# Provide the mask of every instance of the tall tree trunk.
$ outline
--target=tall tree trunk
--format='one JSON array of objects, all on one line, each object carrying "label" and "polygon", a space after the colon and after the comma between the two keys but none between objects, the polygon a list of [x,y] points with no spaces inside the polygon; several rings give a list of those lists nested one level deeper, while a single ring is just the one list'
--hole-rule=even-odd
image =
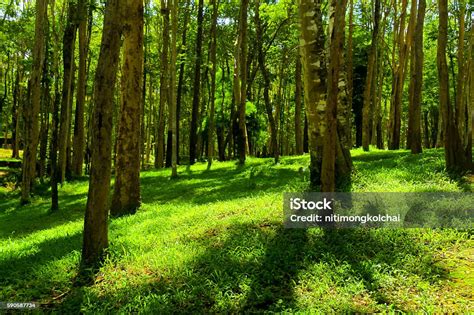
[{"label": "tall tree trunk", "polygon": [[192,112],[191,122],[190,129],[190,165],[194,164],[197,157],[197,135],[199,116],[200,91],[201,85],[201,74],[202,52],[203,26],[203,0],[199,0],[198,6],[198,10],[196,48],[195,70],[194,75],[193,91]]},{"label": "tall tree trunk", "polygon": [[301,156],[304,152],[303,147],[303,143],[302,122],[301,124],[302,118],[302,99],[301,101],[302,93],[302,83],[301,79],[302,73],[301,74],[302,68],[300,56],[299,49],[298,47],[298,51],[296,55],[296,62],[295,77],[296,75],[295,82],[296,80],[295,87],[295,134],[296,154]]},{"label": "tall tree trunk", "polygon": [[[177,97],[176,120],[176,135],[177,143],[176,147],[177,153],[177,163],[179,163],[179,152],[180,130],[181,103],[183,95],[182,91],[184,82],[185,68],[186,64],[183,59],[180,63],[180,67],[179,74],[177,92]],[[190,13],[190,9],[189,8],[191,0],[187,0],[185,8],[184,24],[182,30],[182,36],[180,50],[180,54],[184,54],[187,50],[186,46],[187,38],[187,30]]]},{"label": "tall tree trunk", "polygon": [[464,85],[466,80],[465,65],[465,60],[464,53],[465,47],[464,43],[465,39],[465,17],[466,5],[464,0],[458,0],[459,10],[459,28],[458,43],[457,52],[458,70],[456,86],[455,105],[455,123],[458,128],[461,140],[461,141],[465,146],[466,134],[466,112],[464,96],[465,94]]},{"label": "tall tree trunk", "polygon": [[[354,88],[354,75],[353,52],[353,44],[354,22],[354,5],[353,0],[349,0],[349,31],[347,45],[346,57],[347,63],[346,61],[347,82],[346,86],[347,94],[347,101],[352,117],[353,100]],[[349,128],[348,138],[347,141],[350,149],[353,145],[352,134],[352,118],[351,116]]]},{"label": "tall tree trunk", "polygon": [[321,173],[321,192],[334,192],[336,187],[336,160],[337,148],[339,144],[338,138],[337,123],[339,83],[340,77],[339,73],[344,43],[344,35],[345,15],[347,0],[331,0],[331,13],[329,25],[330,47],[328,75],[327,98],[327,102],[325,115],[327,126],[324,135],[324,140],[323,155]]},{"label": "tall tree trunk", "polygon": [[171,43],[170,82],[170,108],[169,112],[170,116],[170,124],[169,129],[171,129],[172,135],[172,144],[171,167],[172,171],[171,174],[171,178],[176,178],[178,175],[177,171],[178,155],[178,148],[177,125],[177,109],[176,86],[176,71],[177,49],[177,40],[178,18],[178,0],[171,0]]},{"label": "tall tree trunk", "polygon": [[324,112],[326,105],[326,74],[324,44],[325,42],[322,19],[321,0],[299,0],[299,16],[301,33],[300,46],[302,56],[304,91],[304,101],[307,119],[309,148],[311,160],[310,165],[310,181],[313,186],[320,185],[321,181],[321,165],[322,159],[323,137],[326,126]]},{"label": "tall tree trunk", "polygon": [[437,61],[438,75],[440,87],[440,104],[443,123],[443,127],[445,134],[444,143],[445,151],[446,167],[449,171],[458,172],[466,170],[470,168],[470,161],[467,161],[465,152],[460,139],[458,129],[455,124],[454,117],[455,113],[450,103],[449,92],[449,77],[446,52],[448,37],[448,15],[447,0],[438,0],[439,14],[438,44],[437,51]]},{"label": "tall tree trunk", "polygon": [[[58,162],[59,130],[59,116],[60,96],[61,98],[59,83],[60,79],[59,66],[60,40],[58,31],[55,23],[52,23],[52,28],[54,40],[53,53],[53,71],[55,80],[54,81],[54,98],[52,106],[51,146],[50,149],[51,177],[51,211],[57,211],[59,208],[58,192],[59,170],[57,163]],[[55,19],[55,0],[52,0],[51,7],[51,15],[54,22]]]},{"label": "tall tree trunk", "polygon": [[20,120],[19,118],[21,99],[21,91],[20,80],[21,82],[20,73],[21,72],[19,63],[17,60],[17,67],[15,77],[15,81],[13,94],[12,115],[12,158],[19,159],[19,125]]},{"label": "tall tree trunk", "polygon": [[161,0],[161,11],[163,18],[162,46],[161,57],[160,89],[160,104],[158,116],[158,122],[155,146],[155,162],[154,164],[155,168],[162,168],[164,161],[164,142],[165,120],[164,114],[166,106],[170,103],[169,94],[170,84],[169,57],[169,44],[170,22],[169,0]]},{"label": "tall tree trunk", "polygon": [[73,147],[72,168],[72,176],[82,176],[82,171],[83,167],[85,138],[84,133],[84,118],[85,100],[87,85],[86,79],[88,42],[87,37],[87,12],[88,8],[86,0],[80,0],[78,4],[79,42],[79,71],[78,76],[75,118],[74,129]]},{"label": "tall tree trunk", "polygon": [[380,12],[381,4],[380,0],[375,0],[374,21],[374,28],[372,34],[372,41],[369,55],[366,80],[364,92],[364,96],[362,120],[362,143],[364,151],[368,151],[371,137],[373,130],[373,122],[374,114],[372,109],[373,105],[376,101],[373,97],[374,80],[376,79],[376,58],[379,34]]},{"label": "tall tree trunk", "polygon": [[126,8],[128,13],[124,25],[124,41],[123,45],[124,57],[122,69],[121,107],[118,134],[116,166],[116,175],[111,207],[111,216],[119,216],[135,213],[140,205],[140,173],[141,113],[143,99],[142,87],[143,89],[143,71],[144,51],[143,52],[144,11],[143,0],[130,0]]},{"label": "tall tree trunk", "polygon": [[248,24],[247,19],[249,0],[241,0],[240,4],[239,23],[239,42],[238,46],[239,52],[239,76],[238,80],[240,84],[240,94],[239,103],[237,104],[238,110],[238,149],[239,163],[244,165],[246,158],[246,154],[248,146],[247,139],[246,122],[247,76],[247,25]]},{"label": "tall tree trunk", "polygon": [[280,151],[277,136],[277,125],[276,120],[278,120],[279,116],[274,117],[273,110],[273,106],[269,95],[271,87],[271,84],[267,68],[265,62],[265,54],[263,48],[263,40],[262,27],[259,12],[260,3],[259,0],[256,0],[255,5],[255,18],[258,55],[258,64],[263,77],[264,85],[264,92],[263,90],[265,106],[270,129],[270,136],[271,150],[274,157],[275,164],[279,162]]},{"label": "tall tree trunk", "polygon": [[407,0],[402,0],[402,9],[398,34],[399,58],[392,85],[392,89],[391,108],[389,126],[389,150],[396,150],[400,148],[401,115],[403,90],[406,74],[407,63],[414,29],[416,20],[416,0],[412,0],[411,5],[410,20],[409,18],[408,29],[405,37],[405,21],[407,6]]},{"label": "tall tree trunk", "polygon": [[423,46],[423,29],[426,6],[426,0],[419,0],[418,8],[418,12],[414,37],[413,49],[414,71],[412,78],[413,83],[412,93],[414,94],[410,97],[409,110],[408,132],[406,136],[410,139],[409,141],[410,149],[413,154],[417,154],[422,152],[421,139],[421,111],[423,76],[423,63],[424,59]]},{"label": "tall tree trunk", "polygon": [[209,123],[208,136],[208,170],[211,167],[214,154],[214,144],[215,122],[215,105],[216,83],[217,59],[217,29],[218,7],[218,0],[212,0],[211,4],[213,8],[212,14],[211,31],[210,59],[211,65],[211,80],[210,103]]},{"label": "tall tree trunk", "polygon": [[69,138],[69,133],[71,121],[71,117],[70,106],[73,93],[72,83],[74,79],[74,59],[75,41],[77,25],[76,22],[76,14],[77,6],[73,0],[69,0],[68,5],[67,25],[63,37],[63,64],[64,68],[63,77],[62,94],[60,120],[59,141],[59,159],[58,166],[60,170],[59,175],[59,180],[62,184],[66,178],[67,158],[67,150]]},{"label": "tall tree trunk", "polygon": [[468,80],[466,84],[466,89],[469,91],[466,91],[466,96],[467,121],[466,135],[467,137],[466,146],[468,162],[469,161],[473,162],[472,149],[472,145],[474,134],[474,130],[473,126],[474,122],[474,22],[471,23],[470,38],[469,37],[470,46],[468,68]]},{"label": "tall tree trunk", "polygon": [[95,78],[94,103],[93,117],[92,121],[91,166],[88,196],[85,217],[83,238],[82,261],[83,265],[89,266],[94,265],[101,259],[108,244],[108,225],[107,220],[109,208],[108,201],[110,187],[112,136],[112,116],[115,86],[119,59],[122,24],[123,0],[110,0],[106,3],[100,53]]},{"label": "tall tree trunk", "polygon": [[36,10],[35,29],[35,36],[34,45],[32,53],[33,57],[33,64],[30,81],[31,87],[31,93],[30,104],[24,108],[25,134],[25,148],[23,157],[21,202],[24,204],[30,202],[30,194],[31,188],[34,182],[36,166],[36,155],[39,133],[39,125],[38,116],[40,108],[41,96],[41,82],[45,52],[45,28],[47,17],[47,0],[37,0],[35,6]]}]

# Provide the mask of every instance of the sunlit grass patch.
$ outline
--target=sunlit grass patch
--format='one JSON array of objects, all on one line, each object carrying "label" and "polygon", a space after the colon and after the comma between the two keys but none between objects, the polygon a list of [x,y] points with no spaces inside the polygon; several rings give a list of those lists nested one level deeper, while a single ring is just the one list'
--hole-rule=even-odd
[{"label": "sunlit grass patch", "polygon": [[[274,166],[273,159],[249,158],[245,166],[238,166],[234,161],[214,162],[211,169],[207,171],[207,163],[178,167],[179,179],[170,179],[170,169],[144,171],[141,175],[142,205],[135,215],[110,220],[108,257],[90,285],[74,286],[81,248],[83,218],[88,189],[87,180],[73,181],[60,188],[60,212],[50,213],[49,187],[44,186],[27,206],[20,207],[17,192],[0,191],[0,301],[34,301],[63,313],[75,312],[94,313],[172,313],[178,311],[185,313],[234,313],[272,311],[357,312],[423,311],[430,312],[467,312],[473,308],[472,258],[473,241],[470,233],[453,230],[406,230],[364,229],[325,231],[320,229],[288,230],[282,227],[282,192],[307,190],[309,155],[294,157],[283,157],[280,164]],[[469,188],[459,179],[450,178],[445,171],[442,151],[426,150],[422,155],[412,156],[406,151],[376,151],[367,153],[356,149],[353,153],[355,166],[350,188],[354,191],[463,191]]]}]

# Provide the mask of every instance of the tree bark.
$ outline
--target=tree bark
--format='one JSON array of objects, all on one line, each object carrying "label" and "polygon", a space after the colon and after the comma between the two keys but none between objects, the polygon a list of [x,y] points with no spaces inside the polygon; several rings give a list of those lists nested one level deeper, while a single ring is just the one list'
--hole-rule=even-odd
[{"label": "tree bark", "polygon": [[195,163],[197,156],[197,135],[199,116],[200,91],[201,83],[201,74],[202,52],[203,26],[203,0],[199,0],[198,7],[197,29],[196,48],[195,67],[193,89],[192,113],[190,129],[190,163],[191,165]]},{"label": "tree bark", "polygon": [[380,0],[375,0],[374,21],[374,28],[372,34],[372,41],[369,56],[367,70],[367,74],[364,92],[364,96],[362,120],[362,143],[364,151],[368,151],[371,137],[373,132],[373,121],[374,115],[373,110],[373,105],[376,101],[373,97],[374,80],[376,79],[376,58],[379,34],[380,12],[381,5]]},{"label": "tree bark", "polygon": [[[273,110],[273,106],[270,97],[269,93],[270,93],[271,84],[267,68],[265,62],[265,54],[263,48],[263,38],[262,29],[259,11],[260,3],[258,0],[255,3],[255,11],[256,36],[258,55],[258,63],[260,70],[262,74],[264,85],[264,92],[263,90],[265,106],[270,129],[270,136],[271,150],[274,157],[275,164],[279,162],[280,151],[279,146],[277,135],[277,125],[276,120],[278,120],[279,116],[274,117]],[[295,105],[298,107],[298,104]]]},{"label": "tree bark", "polygon": [[155,168],[162,168],[164,161],[164,142],[165,120],[164,114],[166,106],[169,105],[170,100],[169,97],[170,82],[169,59],[169,47],[170,19],[169,0],[161,0],[161,13],[163,17],[162,47],[161,56],[160,91],[160,102],[157,131],[155,146],[155,162],[154,164]]},{"label": "tree bark", "polygon": [[336,160],[337,148],[339,144],[338,138],[337,121],[339,84],[340,76],[339,74],[344,43],[345,12],[346,10],[347,0],[331,0],[331,11],[329,32],[330,40],[329,50],[330,48],[328,73],[327,102],[325,115],[327,126],[324,135],[324,141],[322,165],[321,178],[321,192],[334,192],[336,188]]},{"label": "tree bark", "polygon": [[91,165],[89,187],[84,226],[84,234],[82,254],[82,263],[86,266],[92,266],[100,261],[108,244],[108,226],[107,217],[109,208],[108,199],[110,187],[112,136],[112,116],[115,86],[119,59],[123,12],[123,0],[108,0],[106,5],[100,53],[95,78],[94,105],[92,124]]},{"label": "tree bark", "polygon": [[446,165],[447,170],[451,172],[461,172],[467,170],[471,167],[470,163],[467,159],[459,135],[458,129],[455,124],[454,117],[455,113],[450,103],[449,92],[449,77],[446,52],[448,37],[448,15],[447,0],[438,0],[439,14],[438,42],[437,53],[437,64],[440,89],[440,104],[443,123],[443,127],[445,134],[444,142]]},{"label": "tree bark", "polygon": [[422,153],[421,124],[421,108],[422,96],[423,74],[423,64],[424,60],[423,45],[423,29],[426,6],[426,0],[419,0],[416,24],[414,36],[413,51],[414,70],[412,78],[412,83],[413,87],[410,92],[414,94],[410,98],[408,128],[407,136],[410,140],[408,141],[410,150],[414,154]]},{"label": "tree bark", "polygon": [[322,141],[326,124],[324,118],[324,113],[326,105],[326,76],[324,42],[325,42],[322,21],[321,0],[299,0],[299,14],[301,38],[300,39],[300,49],[302,56],[304,91],[304,101],[306,112],[308,131],[308,145],[311,159],[310,166],[310,179],[312,186],[320,185],[321,181],[321,168],[323,143]]},{"label": "tree bark", "polygon": [[210,103],[209,123],[208,136],[208,170],[211,167],[214,154],[214,144],[215,122],[215,105],[216,83],[217,59],[217,29],[218,7],[218,0],[212,0],[211,3],[213,9],[212,13],[211,30],[210,29],[211,37],[210,53],[211,71],[211,80]]},{"label": "tree bark", "polygon": [[302,68],[300,56],[299,49],[296,55],[296,62],[295,77],[296,75],[295,82],[296,80],[295,87],[295,134],[296,154],[301,156],[304,152],[303,147],[303,143],[302,122],[301,124],[302,118],[302,99],[301,101],[302,93],[302,87],[301,74]]},{"label": "tree bark", "polygon": [[77,27],[76,18],[76,14],[77,6],[73,0],[69,0],[68,5],[67,25],[63,37],[63,68],[64,66],[63,79],[62,92],[59,134],[59,145],[58,166],[60,170],[59,175],[59,182],[63,183],[66,177],[67,159],[67,150],[69,138],[69,133],[71,121],[71,117],[70,106],[73,95],[73,90],[72,86],[74,78],[74,56],[76,32]]},{"label": "tree bark", "polygon": [[170,81],[170,111],[169,109],[170,117],[170,124],[169,128],[172,133],[172,140],[171,171],[171,178],[176,178],[178,175],[177,171],[178,155],[178,148],[177,125],[177,109],[176,86],[176,71],[177,49],[177,39],[178,17],[178,0],[171,0],[171,51],[170,74],[171,72]]},{"label": "tree bark", "polygon": [[245,163],[248,144],[247,142],[246,119],[247,82],[247,30],[247,19],[249,0],[241,0],[240,4],[239,23],[239,39],[238,43],[239,57],[238,64],[239,62],[239,70],[238,79],[240,87],[240,91],[239,103],[237,103],[238,111],[238,149],[239,163],[244,164]]},{"label": "tree bark", "polygon": [[88,46],[87,33],[87,12],[88,8],[86,0],[80,0],[78,4],[79,52],[79,67],[76,102],[73,145],[72,170],[72,175],[76,177],[81,176],[83,168],[85,139],[84,132],[84,120],[85,100],[87,85],[87,81],[86,79]]},{"label": "tree bark", "polygon": [[143,48],[144,14],[143,0],[129,0],[126,7],[127,17],[124,23],[124,41],[123,45],[124,57],[122,69],[121,107],[118,134],[116,165],[116,175],[111,207],[111,216],[119,216],[135,213],[140,205],[140,175],[141,111],[143,99],[143,70],[144,52]]},{"label": "tree bark", "polygon": [[37,0],[35,6],[36,10],[34,47],[32,52],[33,56],[33,64],[30,81],[31,87],[31,97],[29,106],[25,106],[24,110],[25,134],[25,149],[23,155],[22,171],[21,204],[29,203],[30,199],[30,192],[35,178],[36,162],[36,155],[39,133],[39,125],[38,116],[40,108],[41,96],[41,82],[45,52],[45,26],[47,18],[47,0]]}]

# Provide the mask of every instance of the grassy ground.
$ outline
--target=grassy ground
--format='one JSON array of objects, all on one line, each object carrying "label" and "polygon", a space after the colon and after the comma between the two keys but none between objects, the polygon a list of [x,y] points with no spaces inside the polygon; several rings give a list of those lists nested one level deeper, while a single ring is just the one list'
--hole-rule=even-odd
[{"label": "grassy ground", "polygon": [[[308,173],[298,169],[308,165],[308,156],[283,158],[281,165],[273,166],[271,159],[249,159],[245,167],[237,167],[234,162],[214,163],[211,171],[207,171],[205,164],[179,168],[180,179],[168,180],[169,170],[144,171],[141,178],[143,205],[135,215],[110,221],[110,246],[108,258],[91,284],[79,287],[75,282],[80,255],[83,213],[87,194],[87,180],[65,184],[60,191],[60,212],[49,215],[49,192],[42,186],[30,206],[19,207],[18,192],[0,188],[0,301],[38,302],[45,308],[65,312],[106,313],[122,312],[165,313],[182,313],[292,311],[381,312],[385,311],[474,312],[473,294],[474,290],[474,244],[471,232],[448,230],[408,230],[362,229],[324,231],[319,229],[301,230],[287,230],[282,227],[282,192],[307,190]],[[474,187],[468,178],[450,179],[444,171],[444,159],[441,151],[429,150],[416,157],[405,151],[365,153],[357,150],[352,152],[356,166],[351,185],[351,191],[472,191]]]}]

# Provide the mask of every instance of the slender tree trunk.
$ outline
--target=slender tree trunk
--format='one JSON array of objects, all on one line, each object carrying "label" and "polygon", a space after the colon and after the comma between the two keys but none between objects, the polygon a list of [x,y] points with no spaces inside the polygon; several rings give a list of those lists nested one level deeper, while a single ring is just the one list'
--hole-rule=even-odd
[{"label": "slender tree trunk", "polygon": [[68,5],[67,25],[63,37],[63,64],[64,68],[63,77],[62,94],[60,120],[59,141],[59,159],[58,166],[60,170],[59,175],[59,180],[62,184],[66,178],[67,158],[67,150],[69,138],[69,134],[71,119],[70,105],[73,94],[72,83],[74,79],[74,55],[76,31],[77,27],[76,21],[76,14],[77,6],[73,0],[69,0]]},{"label": "slender tree trunk", "polygon": [[[354,17],[353,19],[354,11],[354,5],[353,0],[349,0],[349,31],[347,45],[346,58],[347,86],[346,84],[347,92],[347,101],[349,109],[352,114],[353,103],[354,85],[354,76],[353,53],[353,44],[354,22]],[[349,130],[347,142],[348,142],[349,149],[353,147],[352,132],[352,117],[351,117],[348,128]]]},{"label": "slender tree trunk", "polygon": [[393,79],[393,84],[389,129],[389,150],[398,150],[400,146],[401,119],[402,105],[403,89],[406,75],[407,63],[416,20],[416,0],[412,0],[410,18],[408,25],[408,29],[405,37],[405,21],[407,5],[407,0],[402,0],[402,6],[401,19],[399,27],[398,36],[399,56],[398,65],[396,71],[396,75]]},{"label": "slender tree trunk", "polygon": [[87,42],[87,12],[88,8],[86,0],[80,0],[78,4],[79,27],[79,71],[78,76],[75,119],[73,145],[72,170],[72,175],[77,177],[82,175],[82,171],[83,167],[85,138],[84,133],[84,118],[85,100],[87,85],[86,77],[87,65],[87,53],[88,49]]},{"label": "slender tree trunk", "polygon": [[110,187],[112,136],[112,117],[114,94],[120,50],[120,40],[122,28],[122,15],[124,2],[120,0],[109,0],[106,4],[100,53],[95,78],[94,105],[92,124],[91,167],[88,196],[85,216],[82,261],[83,265],[88,266],[94,265],[101,260],[105,250],[108,246],[108,225],[107,218],[109,209],[108,200]]},{"label": "slender tree trunk", "polygon": [[170,110],[169,110],[171,119],[170,120],[171,124],[169,127],[172,133],[172,146],[171,167],[172,171],[171,174],[171,178],[176,178],[178,175],[177,171],[178,155],[178,148],[177,125],[177,109],[176,86],[176,71],[177,49],[177,39],[178,17],[178,0],[171,0],[171,54],[170,71],[171,75],[170,80]]},{"label": "slender tree trunk", "polygon": [[258,56],[258,64],[263,77],[264,85],[264,92],[263,90],[265,106],[266,111],[270,129],[270,136],[271,150],[274,157],[275,163],[279,162],[280,151],[277,136],[277,124],[276,122],[279,118],[279,116],[274,117],[273,111],[273,107],[272,103],[270,99],[270,94],[271,84],[267,68],[265,62],[265,54],[263,50],[263,38],[261,22],[259,12],[260,2],[256,0],[255,5],[255,18],[257,42]]},{"label": "slender tree trunk", "polygon": [[[184,82],[185,68],[186,64],[183,59],[180,63],[180,68],[178,82],[177,92],[176,125],[176,135],[177,143],[176,147],[177,153],[177,163],[179,163],[179,154],[180,132],[180,126],[181,106],[183,93],[182,90]],[[182,37],[180,50],[180,54],[184,54],[187,50],[186,46],[187,38],[187,30],[190,13],[190,9],[189,8],[191,0],[187,0],[185,8],[184,24],[182,30]]]},{"label": "slender tree trunk", "polygon": [[323,141],[322,140],[326,126],[324,112],[326,105],[326,75],[324,43],[325,43],[322,21],[321,0],[299,0],[299,14],[301,34],[300,47],[302,56],[304,91],[304,101],[306,112],[308,131],[308,143],[311,160],[310,167],[310,179],[312,186],[320,185],[321,181],[321,169]]},{"label": "slender tree trunk", "polygon": [[32,52],[33,56],[33,64],[30,81],[31,87],[31,93],[30,104],[24,108],[25,136],[25,149],[23,155],[22,181],[21,202],[24,204],[30,202],[30,194],[31,188],[34,182],[36,165],[36,155],[39,133],[39,127],[38,114],[40,109],[41,95],[41,82],[45,52],[45,28],[47,16],[47,0],[37,0],[35,6],[36,10],[34,47]]},{"label": "slender tree trunk", "polygon": [[441,113],[443,117],[443,127],[445,134],[444,144],[445,148],[446,167],[449,171],[456,172],[465,171],[471,166],[469,161],[467,161],[465,152],[460,139],[458,129],[455,124],[454,117],[455,113],[450,103],[449,92],[449,75],[446,54],[446,50],[448,38],[448,15],[447,0],[438,0],[439,14],[438,44],[437,53],[437,63],[440,88],[440,101]]},{"label": "slender tree trunk", "polygon": [[[59,173],[59,169],[57,164],[58,160],[59,132],[59,116],[60,96],[61,98],[59,83],[60,79],[59,66],[60,41],[58,32],[55,23],[52,23],[52,28],[54,40],[53,55],[53,71],[55,80],[54,81],[54,98],[52,106],[52,117],[51,136],[52,136],[50,149],[51,177],[51,211],[55,211],[59,210],[58,189]],[[51,15],[54,22],[55,19],[55,0],[52,0],[51,7]]]},{"label": "slender tree trunk", "polygon": [[127,4],[127,18],[124,22],[124,57],[122,69],[121,107],[118,134],[116,166],[116,175],[111,208],[111,216],[119,216],[135,213],[140,205],[140,156],[141,130],[140,126],[141,122],[141,111],[143,99],[143,71],[144,51],[143,52],[144,11],[143,0],[130,0]]},{"label": "slender tree trunk", "polygon": [[247,53],[248,49],[247,44],[247,19],[249,0],[241,0],[240,4],[239,23],[239,42],[238,46],[239,52],[239,72],[240,94],[239,103],[237,103],[238,111],[238,148],[239,164],[245,164],[246,156],[248,145],[247,141],[246,120],[247,80]]},{"label": "slender tree trunk", "polygon": [[200,89],[201,85],[201,74],[202,52],[203,26],[203,0],[199,0],[198,7],[196,49],[195,69],[194,76],[193,90],[192,113],[190,129],[190,165],[194,164],[197,157],[197,135],[199,116]]},{"label": "slender tree trunk", "polygon": [[208,170],[211,167],[214,154],[214,144],[215,122],[215,105],[216,83],[217,59],[217,29],[218,7],[218,0],[212,0],[211,4],[213,8],[212,14],[211,35],[210,60],[211,64],[211,80],[210,103],[209,123],[208,138]]},{"label": "slender tree trunk", "polygon": [[19,159],[19,121],[20,121],[19,117],[21,100],[20,73],[21,72],[19,62],[17,62],[17,67],[15,77],[15,82],[13,95],[12,114],[12,158]]},{"label": "slender tree trunk", "polygon": [[330,30],[329,34],[330,38],[330,49],[328,74],[327,101],[325,116],[327,125],[324,135],[324,141],[322,165],[321,178],[321,192],[334,192],[336,187],[336,157],[338,144],[337,129],[337,113],[339,85],[339,74],[343,48],[344,44],[344,33],[345,15],[347,0],[331,0],[331,3]]},{"label": "slender tree trunk", "polygon": [[473,126],[474,122],[474,23],[471,23],[470,38],[469,37],[470,47],[470,55],[468,65],[468,77],[469,79],[466,85],[467,93],[466,105],[467,113],[467,130],[466,128],[467,138],[466,146],[468,161],[473,162],[472,149],[472,145],[474,134],[474,130]]},{"label": "slender tree trunk", "polygon": [[465,39],[465,15],[466,5],[464,0],[458,0],[459,10],[459,28],[458,43],[457,52],[458,70],[456,86],[455,105],[455,123],[458,128],[461,140],[464,146],[466,138],[466,112],[464,98],[465,93],[464,89],[464,85],[466,80],[465,69],[465,60],[464,53],[465,47],[464,43]]},{"label": "slender tree trunk", "polygon": [[409,111],[408,132],[407,136],[410,140],[409,141],[410,149],[413,154],[417,154],[422,152],[421,139],[421,110],[423,77],[423,64],[424,60],[423,45],[423,29],[426,6],[426,0],[419,0],[418,8],[418,12],[414,37],[413,49],[414,71],[412,79],[413,82],[412,97],[410,97]]},{"label": "slender tree trunk", "polygon": [[376,79],[376,58],[378,43],[379,34],[380,12],[381,5],[380,0],[375,0],[374,23],[374,28],[372,34],[372,41],[369,55],[366,80],[365,84],[362,120],[362,143],[364,151],[368,151],[372,132],[373,132],[373,121],[374,115],[371,109],[376,101],[373,97],[374,80]]},{"label": "slender tree trunk", "polygon": [[158,117],[158,122],[156,139],[155,158],[155,168],[162,168],[164,161],[164,142],[165,120],[164,114],[166,106],[170,103],[169,95],[170,83],[169,56],[169,44],[170,22],[169,0],[161,0],[161,11],[163,18],[162,46],[161,57],[160,89],[160,105]]},{"label": "slender tree trunk", "polygon": [[295,134],[296,154],[301,155],[304,153],[303,146],[302,122],[301,124],[302,117],[302,99],[301,101],[302,93],[302,87],[301,74],[302,68],[299,50],[299,48],[296,57],[296,67],[295,74],[296,78],[295,79],[296,83],[295,88]]}]

